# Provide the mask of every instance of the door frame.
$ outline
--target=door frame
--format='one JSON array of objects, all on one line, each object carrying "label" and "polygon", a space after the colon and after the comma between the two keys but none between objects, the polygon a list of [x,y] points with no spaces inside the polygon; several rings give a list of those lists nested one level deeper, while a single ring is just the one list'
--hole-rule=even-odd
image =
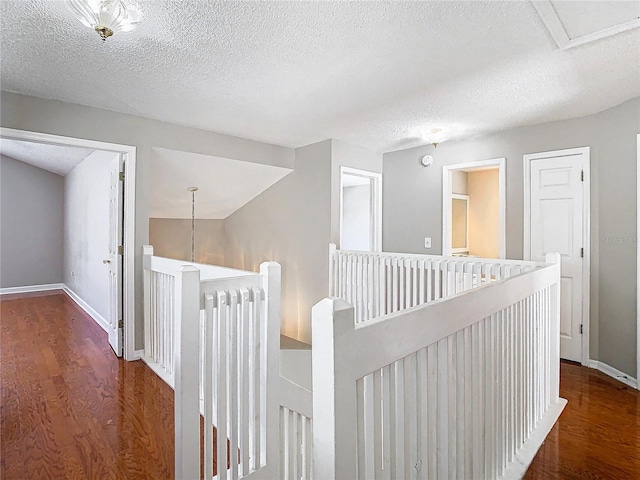
[{"label": "door frame", "polygon": [[581,365],[589,366],[590,309],[590,278],[591,256],[591,245],[590,234],[591,230],[590,219],[590,203],[591,197],[590,190],[590,147],[580,147],[575,148],[527,154],[523,155],[524,191],[524,217],[523,260],[531,260],[531,244],[530,240],[531,226],[531,204],[530,200],[531,192],[531,164],[533,160],[572,156],[580,156],[582,160],[582,169],[584,173],[584,179],[582,183],[583,191],[583,242],[584,248],[582,284],[582,326],[583,324],[581,347]]},{"label": "door frame", "polygon": [[345,174],[363,177],[367,178],[371,180],[372,190],[371,207],[372,225],[371,252],[382,251],[382,174],[344,166],[340,166],[340,170],[339,225],[339,237],[340,245],[342,242],[343,220],[344,193],[343,176]]},{"label": "door frame", "polygon": [[0,137],[11,139],[65,146],[79,147],[110,151],[123,155],[125,178],[124,183],[125,195],[123,207],[124,211],[124,244],[122,286],[123,284],[123,317],[124,327],[123,355],[125,360],[135,360],[139,358],[135,351],[135,197],[136,147],[78,138],[0,127]]},{"label": "door frame", "polygon": [[443,180],[442,183],[442,256],[452,256],[451,237],[452,213],[451,203],[452,195],[452,172],[459,170],[483,170],[493,168],[498,168],[499,200],[499,242],[498,259],[506,259],[506,157],[448,165],[442,167]]},{"label": "door frame", "polygon": [[636,346],[637,352],[636,389],[640,390],[640,243],[638,243],[638,237],[640,234],[640,195],[638,192],[640,192],[640,132],[637,136],[637,156],[636,161],[637,171],[637,213],[637,229],[636,233],[637,259],[637,283],[636,287],[637,293],[637,342]]}]

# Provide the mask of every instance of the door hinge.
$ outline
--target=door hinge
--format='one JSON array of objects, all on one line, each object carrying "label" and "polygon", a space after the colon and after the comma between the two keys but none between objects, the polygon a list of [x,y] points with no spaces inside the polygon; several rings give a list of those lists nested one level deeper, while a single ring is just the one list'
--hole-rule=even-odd
[{"label": "door hinge", "polygon": [[581,248],[581,258],[584,258],[584,248]]},{"label": "door hinge", "polygon": [[124,323],[123,319],[119,319],[121,320],[118,320],[118,328],[122,328],[124,327]]},{"label": "door hinge", "polygon": [[119,179],[120,181],[124,181],[125,179],[125,173],[123,172],[119,172]]},{"label": "door hinge", "polygon": [[123,255],[124,253],[124,247],[121,245],[119,245],[118,248],[118,253],[119,255]]},{"label": "door hinge", "polygon": [[581,181],[584,181],[584,170],[582,170],[581,173]]},{"label": "door hinge", "polygon": [[583,324],[580,324],[580,333],[582,336],[583,332]]}]

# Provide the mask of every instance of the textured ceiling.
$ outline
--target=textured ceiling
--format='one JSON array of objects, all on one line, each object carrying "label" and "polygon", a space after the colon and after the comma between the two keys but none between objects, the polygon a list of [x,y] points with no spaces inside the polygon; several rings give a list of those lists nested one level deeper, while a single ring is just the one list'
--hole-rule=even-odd
[{"label": "textured ceiling", "polygon": [[7,156],[45,170],[64,176],[87,157],[96,150],[91,149],[39,143],[12,139],[0,138],[0,153]]},{"label": "textured ceiling", "polygon": [[291,169],[161,148],[154,148],[151,176],[151,205],[150,218],[192,218],[191,193],[186,189],[196,185],[199,189],[195,194],[195,217],[199,219],[223,219],[244,205],[292,171]]},{"label": "textured ceiling", "polygon": [[[568,50],[559,50],[530,1],[328,2],[226,2],[139,0],[145,17],[138,31],[113,37],[103,44],[95,33],[70,16],[61,1],[31,0],[1,1],[0,39],[2,48],[1,86],[5,90],[98,107],[288,146],[300,146],[331,137],[378,151],[388,151],[426,143],[421,134],[437,126],[455,138],[517,126],[575,117],[600,111],[640,95],[640,29],[636,29]],[[602,29],[635,11],[640,17],[640,2],[575,2],[580,13],[572,17],[570,2],[562,3],[562,14],[573,33]],[[620,5],[624,12],[608,15],[602,13]]]}]

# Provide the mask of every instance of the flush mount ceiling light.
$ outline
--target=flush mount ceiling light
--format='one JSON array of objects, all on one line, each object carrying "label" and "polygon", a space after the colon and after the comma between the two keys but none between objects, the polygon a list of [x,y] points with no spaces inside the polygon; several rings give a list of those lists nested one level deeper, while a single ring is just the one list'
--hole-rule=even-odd
[{"label": "flush mount ceiling light", "polygon": [[441,143],[445,141],[450,137],[451,133],[449,133],[440,128],[432,128],[423,133],[423,138],[428,142],[432,144],[436,147]]},{"label": "flush mount ceiling light", "polygon": [[103,42],[115,33],[123,33],[132,31],[140,24],[142,13],[135,0],[65,0],[67,8],[85,25],[95,30],[100,36]]}]

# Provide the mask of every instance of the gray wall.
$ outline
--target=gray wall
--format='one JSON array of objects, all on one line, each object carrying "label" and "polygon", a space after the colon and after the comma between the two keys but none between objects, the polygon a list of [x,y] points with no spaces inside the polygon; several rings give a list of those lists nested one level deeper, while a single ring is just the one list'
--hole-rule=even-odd
[{"label": "gray wall", "polygon": [[[384,154],[383,211],[383,248],[388,251],[437,254],[441,252],[442,198],[442,166],[472,161],[506,157],[507,192],[506,223],[507,258],[521,259],[523,254],[523,154],[586,146],[591,147],[591,315],[590,356],[633,376],[637,376],[636,361],[636,136],[640,131],[640,98],[636,98],[606,111],[581,118],[512,129],[491,135],[443,143],[436,150],[431,145]],[[426,154],[433,154],[435,161],[431,167],[420,166],[419,159]],[[425,235],[433,238],[433,248],[429,250],[422,248]]]},{"label": "gray wall", "polygon": [[95,151],[64,176],[64,268],[63,277],[65,285],[75,293],[101,316],[105,322],[109,322],[109,270],[102,260],[109,258],[110,214],[110,172],[118,167],[118,154],[104,151]]},{"label": "gray wall", "polygon": [[[339,240],[339,222],[340,166],[346,166],[377,172],[382,172],[382,156],[342,142],[327,140],[295,150],[294,171],[224,220],[199,220],[196,226],[196,240],[197,260],[205,259],[209,262],[235,268],[257,271],[263,261],[278,261],[282,267],[282,333],[307,343],[311,343],[311,307],[327,295],[328,289],[328,244],[333,235]],[[166,219],[150,219],[150,237],[156,254],[176,258],[190,258],[190,220]]]},{"label": "gray wall", "polygon": [[0,156],[0,288],[62,283],[63,279],[63,213],[64,179],[58,175],[5,156]]},{"label": "gray wall", "polygon": [[[191,257],[191,219],[149,218],[149,242],[154,248],[154,254],[163,257],[189,261]],[[224,265],[224,220],[206,219],[195,219],[195,247],[194,256],[196,262],[218,265]]]},{"label": "gray wall", "polygon": [[137,146],[136,183],[135,247],[136,349],[142,348],[144,336],[143,327],[142,281],[142,246],[148,243],[149,227],[150,163],[153,157],[152,148],[159,147],[291,168],[294,160],[294,149],[267,144],[235,137],[171,124],[94,108],[1,91],[0,100],[2,107],[1,126],[9,128]]},{"label": "gray wall", "polygon": [[308,343],[311,341],[310,316],[312,306],[328,294],[328,248],[331,218],[331,156],[332,142],[328,140],[296,149],[294,171],[260,195],[225,219],[225,235],[226,241],[225,260],[226,266],[257,271],[262,261],[278,261],[282,267],[282,332],[286,335]]}]

